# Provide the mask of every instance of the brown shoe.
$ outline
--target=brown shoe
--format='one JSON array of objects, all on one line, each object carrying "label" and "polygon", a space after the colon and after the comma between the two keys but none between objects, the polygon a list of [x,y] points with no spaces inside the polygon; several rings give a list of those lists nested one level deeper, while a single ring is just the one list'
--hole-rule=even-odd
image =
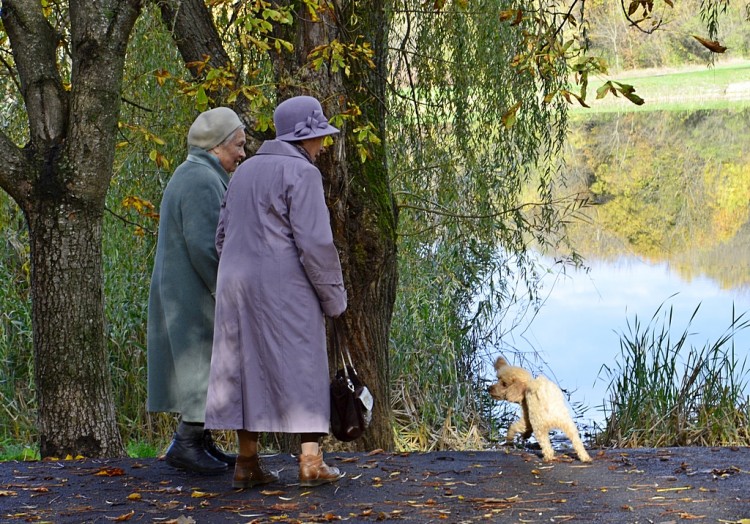
[{"label": "brown shoe", "polygon": [[260,462],[258,453],[250,457],[242,456],[238,456],[236,461],[232,486],[234,488],[250,488],[257,485],[267,484],[278,480],[278,475],[267,470]]},{"label": "brown shoe", "polygon": [[300,455],[298,459],[299,461],[299,477],[301,486],[316,486],[337,481],[343,476],[338,468],[328,466],[323,460],[322,450],[318,455]]}]

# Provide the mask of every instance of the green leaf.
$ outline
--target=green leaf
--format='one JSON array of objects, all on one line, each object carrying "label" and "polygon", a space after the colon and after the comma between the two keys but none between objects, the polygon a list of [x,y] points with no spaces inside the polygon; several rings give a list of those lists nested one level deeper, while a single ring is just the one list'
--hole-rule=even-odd
[{"label": "green leaf", "polygon": [[634,93],[623,93],[623,94],[626,98],[632,102],[637,105],[642,105],[646,102],[642,98]]},{"label": "green leaf", "polygon": [[208,106],[209,99],[202,85],[198,90],[196,94],[196,108],[201,111],[205,111]]},{"label": "green leaf", "polygon": [[616,91],[613,86],[611,81],[607,81],[606,83],[601,86],[597,89],[597,94],[596,98],[601,99],[605,97],[610,92],[616,95]]}]

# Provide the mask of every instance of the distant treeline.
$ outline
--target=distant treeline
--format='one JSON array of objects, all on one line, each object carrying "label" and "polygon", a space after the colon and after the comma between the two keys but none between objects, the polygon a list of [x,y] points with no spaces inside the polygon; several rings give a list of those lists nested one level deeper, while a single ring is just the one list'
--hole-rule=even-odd
[{"label": "distant treeline", "polygon": [[[592,52],[604,57],[610,65],[612,74],[625,70],[658,67],[671,67],[693,63],[705,63],[709,56],[709,51],[695,39],[693,35],[707,37],[706,22],[701,19],[698,2],[674,2],[674,7],[658,14],[662,17],[662,24],[651,35],[634,28],[626,19],[619,2],[598,0],[586,3],[586,17],[589,22],[588,37]],[[727,2],[727,13],[719,20],[718,39],[727,49],[723,57],[744,58],[750,57],[750,23],[747,19],[745,2]]]}]

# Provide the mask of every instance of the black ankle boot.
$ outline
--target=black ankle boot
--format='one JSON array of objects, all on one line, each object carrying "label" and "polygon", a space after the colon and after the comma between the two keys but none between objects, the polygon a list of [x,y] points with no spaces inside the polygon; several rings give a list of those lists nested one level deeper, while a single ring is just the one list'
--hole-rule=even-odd
[{"label": "black ankle boot", "polygon": [[227,464],[215,458],[207,452],[204,446],[204,428],[202,424],[187,424],[181,421],[166,454],[166,462],[171,466],[197,473],[210,475],[223,473],[228,470]]},{"label": "black ankle boot", "polygon": [[203,442],[205,450],[214,458],[231,466],[235,466],[237,456],[233,454],[228,454],[222,451],[216,444],[212,437],[211,430],[204,430],[204,438]]}]

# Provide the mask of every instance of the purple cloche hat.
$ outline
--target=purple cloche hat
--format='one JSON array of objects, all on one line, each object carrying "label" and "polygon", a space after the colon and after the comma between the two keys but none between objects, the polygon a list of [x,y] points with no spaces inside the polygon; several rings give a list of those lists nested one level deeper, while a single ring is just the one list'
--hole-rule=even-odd
[{"label": "purple cloche hat", "polygon": [[339,129],[329,124],[327,118],[324,116],[320,102],[315,98],[310,96],[297,96],[281,102],[274,111],[274,123],[276,130],[276,139],[289,142],[309,139],[338,133]]}]

